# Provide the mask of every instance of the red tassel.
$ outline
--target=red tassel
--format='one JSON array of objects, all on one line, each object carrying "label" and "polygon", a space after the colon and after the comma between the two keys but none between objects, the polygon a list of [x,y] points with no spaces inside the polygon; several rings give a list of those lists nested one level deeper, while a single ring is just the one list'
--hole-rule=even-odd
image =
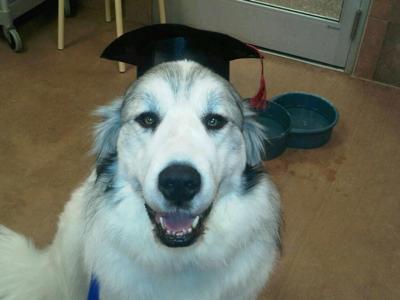
[{"label": "red tassel", "polygon": [[264,68],[263,61],[264,57],[258,49],[254,46],[250,44],[246,45],[253,49],[258,53],[260,59],[261,69],[260,82],[259,89],[255,96],[253,96],[250,100],[250,104],[253,108],[258,109],[265,109],[266,107],[267,101],[266,82],[264,76]]}]

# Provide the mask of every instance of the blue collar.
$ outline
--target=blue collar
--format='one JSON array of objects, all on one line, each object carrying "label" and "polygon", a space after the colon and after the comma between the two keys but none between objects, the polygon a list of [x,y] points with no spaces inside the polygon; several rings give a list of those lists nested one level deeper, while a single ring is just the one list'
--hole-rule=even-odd
[{"label": "blue collar", "polygon": [[88,293],[87,300],[99,300],[99,284],[96,278],[92,275],[91,279]]}]

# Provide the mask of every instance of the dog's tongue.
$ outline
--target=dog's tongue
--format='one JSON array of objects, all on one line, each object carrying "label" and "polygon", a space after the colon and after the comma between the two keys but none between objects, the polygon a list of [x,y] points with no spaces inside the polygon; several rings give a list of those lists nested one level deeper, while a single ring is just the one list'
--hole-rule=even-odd
[{"label": "dog's tongue", "polygon": [[176,232],[183,231],[183,230],[191,228],[194,219],[195,218],[187,214],[179,213],[171,213],[162,216],[164,221],[165,226],[168,230]]}]

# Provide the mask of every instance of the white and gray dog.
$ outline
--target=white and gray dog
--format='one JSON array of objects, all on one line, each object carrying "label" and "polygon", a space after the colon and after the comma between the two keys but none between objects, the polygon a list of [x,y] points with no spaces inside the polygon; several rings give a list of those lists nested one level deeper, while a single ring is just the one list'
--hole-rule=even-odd
[{"label": "white and gray dog", "polygon": [[97,155],[96,167],[84,183],[73,194],[59,220],[58,231],[52,244],[44,250],[38,250],[25,238],[4,227],[0,227],[0,300],[86,300],[90,279],[95,277],[100,287],[100,298],[104,300],[135,299],[207,300],[212,299],[256,299],[268,279],[279,253],[279,225],[280,219],[279,196],[274,186],[262,169],[261,152],[263,145],[263,131],[255,120],[254,115],[228,81],[198,64],[187,60],[158,65],[134,82],[123,97],[98,111],[104,120],[96,127],[95,151]]}]

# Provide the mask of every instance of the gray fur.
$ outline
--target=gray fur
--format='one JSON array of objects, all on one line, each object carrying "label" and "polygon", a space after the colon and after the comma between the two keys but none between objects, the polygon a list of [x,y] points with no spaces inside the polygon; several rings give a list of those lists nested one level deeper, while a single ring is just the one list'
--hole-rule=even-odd
[{"label": "gray fur", "polygon": [[101,107],[95,111],[95,115],[102,117],[102,122],[96,125],[95,130],[95,141],[93,151],[96,155],[98,164],[102,162],[105,159],[116,153],[116,147],[119,130],[121,126],[121,107],[123,102],[123,98],[118,98],[110,104],[106,106]]},{"label": "gray fur", "polygon": [[252,166],[260,164],[265,153],[264,143],[266,139],[265,133],[264,129],[261,124],[256,121],[255,117],[255,113],[251,111],[249,107],[248,108],[246,103],[244,106],[244,112],[243,133],[246,147],[246,151],[247,163]]}]

